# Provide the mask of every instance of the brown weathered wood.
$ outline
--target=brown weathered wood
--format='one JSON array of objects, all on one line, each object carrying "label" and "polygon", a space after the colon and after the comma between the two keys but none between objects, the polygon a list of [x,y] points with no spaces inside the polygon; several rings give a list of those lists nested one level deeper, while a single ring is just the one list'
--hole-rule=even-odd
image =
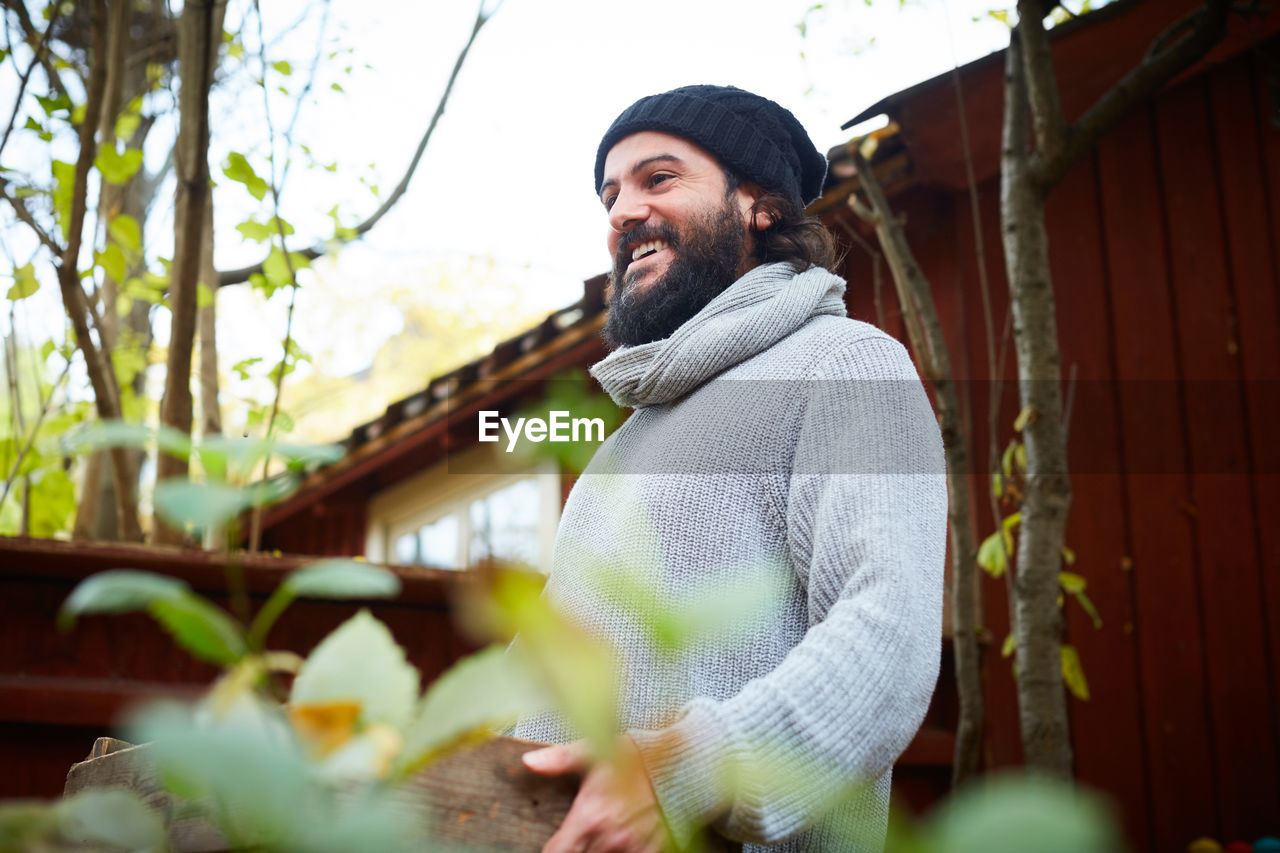
[{"label": "brown weathered wood", "polygon": [[[496,738],[438,760],[413,778],[403,791],[405,805],[426,812],[433,840],[459,846],[465,849],[517,853],[538,851],[557,828],[573,801],[579,782],[577,777],[542,778],[524,769],[520,755],[539,744],[508,738]],[[172,802],[156,781],[147,745],[131,746],[112,738],[100,738],[93,752],[106,741],[117,746],[114,750],[74,765],[68,774],[64,796],[93,788],[122,787],[135,792],[169,821],[170,844],[175,853],[204,853],[226,849],[225,840],[206,822],[186,818],[170,821]],[[738,844],[716,838],[703,848],[711,853],[729,853],[742,849]]]},{"label": "brown weathered wood", "polygon": [[98,758],[125,749],[135,746],[127,741],[111,737],[98,737],[95,742],[89,755],[87,760]]},{"label": "brown weathered wood", "polygon": [[[69,796],[86,790],[105,788],[124,788],[136,794],[151,808],[163,817],[168,827],[171,848],[177,853],[206,853],[225,850],[227,845],[219,833],[206,822],[189,818],[172,819],[173,807],[172,800],[155,779],[154,768],[147,745],[127,746],[73,765],[67,775],[64,796]],[[113,741],[118,744],[126,743],[112,738],[99,738],[94,747],[95,753],[102,741]]]}]

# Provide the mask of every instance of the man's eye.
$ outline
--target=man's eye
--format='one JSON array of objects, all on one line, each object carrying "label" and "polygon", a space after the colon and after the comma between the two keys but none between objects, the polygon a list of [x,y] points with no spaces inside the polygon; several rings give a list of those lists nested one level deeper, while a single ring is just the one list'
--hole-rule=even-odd
[{"label": "man's eye", "polygon": [[656,173],[650,177],[649,182],[651,186],[656,185],[672,178],[673,176],[667,173]]},{"label": "man's eye", "polygon": [[603,205],[607,211],[611,209],[616,199],[616,196],[609,196],[603,199]]}]

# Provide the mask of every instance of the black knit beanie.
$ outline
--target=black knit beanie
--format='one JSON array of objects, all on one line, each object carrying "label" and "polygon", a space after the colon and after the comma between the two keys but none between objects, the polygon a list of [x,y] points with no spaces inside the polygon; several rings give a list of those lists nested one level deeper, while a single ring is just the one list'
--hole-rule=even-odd
[{"label": "black knit beanie", "polygon": [[689,140],[710,152],[739,176],[759,184],[764,190],[780,192],[805,205],[820,197],[828,163],[791,112],[771,100],[731,86],[693,85],[641,98],[620,114],[600,142],[595,163],[595,188],[599,196],[606,155],[619,140],[641,131],[661,131]]}]

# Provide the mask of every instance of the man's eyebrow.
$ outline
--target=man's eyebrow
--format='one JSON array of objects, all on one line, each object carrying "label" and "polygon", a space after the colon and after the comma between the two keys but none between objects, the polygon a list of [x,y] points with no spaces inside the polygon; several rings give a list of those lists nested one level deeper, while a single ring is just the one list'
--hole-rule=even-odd
[{"label": "man's eyebrow", "polygon": [[[667,162],[679,165],[683,165],[683,161],[675,155],[671,154],[660,154],[645,159],[633,165],[628,174],[634,176],[650,165],[656,162]],[[618,180],[610,178],[604,181],[601,187],[601,197],[607,189],[618,185]]]}]

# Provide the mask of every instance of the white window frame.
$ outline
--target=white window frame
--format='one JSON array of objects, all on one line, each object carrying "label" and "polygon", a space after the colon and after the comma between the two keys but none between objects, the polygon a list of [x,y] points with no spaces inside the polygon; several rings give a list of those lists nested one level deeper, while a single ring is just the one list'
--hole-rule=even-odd
[{"label": "white window frame", "polygon": [[370,502],[366,534],[365,556],[371,563],[395,562],[395,543],[400,536],[417,531],[449,514],[456,514],[459,520],[458,552],[455,556],[455,567],[466,568],[469,564],[467,551],[471,540],[470,504],[476,500],[526,478],[536,477],[540,490],[541,507],[538,536],[539,570],[549,573],[551,552],[559,522],[562,499],[560,473],[556,464],[549,460],[529,468],[513,472],[495,473],[491,447],[477,447],[459,453],[373,496]]}]

